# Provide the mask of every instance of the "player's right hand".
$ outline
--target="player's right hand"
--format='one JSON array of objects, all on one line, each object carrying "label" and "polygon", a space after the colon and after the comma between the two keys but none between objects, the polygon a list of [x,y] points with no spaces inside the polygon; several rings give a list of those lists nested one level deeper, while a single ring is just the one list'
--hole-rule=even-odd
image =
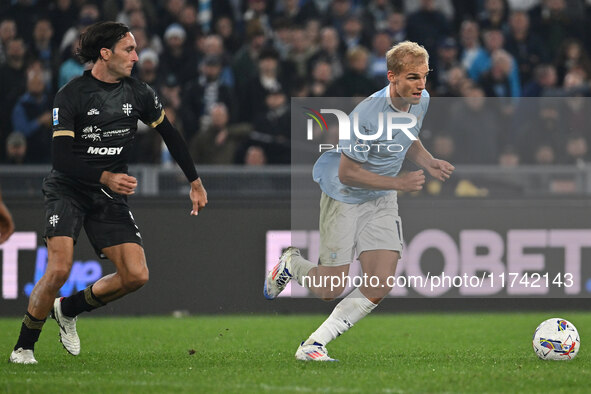
[{"label": "player's right hand", "polygon": [[104,171],[101,176],[100,182],[116,193],[124,195],[131,195],[135,193],[135,189],[137,186],[137,179],[133,177],[123,173],[115,173]]},{"label": "player's right hand", "polygon": [[425,182],[425,176],[422,169],[417,171],[409,172],[402,175],[396,177],[398,181],[398,187],[396,187],[396,190],[407,192],[421,191]]}]

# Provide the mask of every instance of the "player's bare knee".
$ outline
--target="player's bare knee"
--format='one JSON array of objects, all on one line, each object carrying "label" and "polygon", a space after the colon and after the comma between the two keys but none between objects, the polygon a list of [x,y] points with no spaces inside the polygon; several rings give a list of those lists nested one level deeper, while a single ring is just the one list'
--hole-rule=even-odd
[{"label": "player's bare knee", "polygon": [[147,267],[145,267],[142,269],[131,272],[129,272],[124,276],[122,276],[122,285],[125,290],[129,292],[133,292],[141,288],[149,279],[149,271]]},{"label": "player's bare knee", "polygon": [[44,275],[46,283],[49,287],[58,289],[62,287],[69,278],[70,270],[65,267],[56,267],[52,268],[48,268]]}]

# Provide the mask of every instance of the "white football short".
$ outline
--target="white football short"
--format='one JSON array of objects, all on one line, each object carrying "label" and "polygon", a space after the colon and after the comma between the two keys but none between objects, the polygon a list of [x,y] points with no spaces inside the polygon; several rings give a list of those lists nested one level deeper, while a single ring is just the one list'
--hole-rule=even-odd
[{"label": "white football short", "polygon": [[389,250],[398,251],[401,255],[403,242],[402,225],[398,212],[397,196],[395,192],[368,202],[357,204],[349,204],[335,200],[323,192],[320,201],[320,218],[319,222],[320,242],[320,264],[326,266],[338,266],[352,263],[355,257],[355,251],[359,256],[363,251],[376,250]]}]

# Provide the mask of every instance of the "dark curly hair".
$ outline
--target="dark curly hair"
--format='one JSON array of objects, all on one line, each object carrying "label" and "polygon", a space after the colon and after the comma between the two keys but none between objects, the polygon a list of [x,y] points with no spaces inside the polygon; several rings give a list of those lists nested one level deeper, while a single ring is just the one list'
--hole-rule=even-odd
[{"label": "dark curly hair", "polygon": [[124,24],[110,21],[105,21],[101,22],[98,22],[88,27],[80,36],[80,46],[75,54],[85,63],[89,61],[96,62],[101,56],[99,51],[103,48],[107,48],[113,50],[118,41],[122,39],[129,31],[129,27]]}]

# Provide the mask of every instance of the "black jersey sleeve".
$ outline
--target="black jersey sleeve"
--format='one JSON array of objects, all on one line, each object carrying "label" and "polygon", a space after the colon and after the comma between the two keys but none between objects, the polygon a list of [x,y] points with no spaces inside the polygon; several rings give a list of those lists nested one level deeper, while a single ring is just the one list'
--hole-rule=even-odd
[{"label": "black jersey sleeve", "polygon": [[66,136],[74,138],[74,127],[77,98],[71,90],[66,87],[57,93],[54,100],[52,124],[53,133],[53,137],[62,136]]},{"label": "black jersey sleeve", "polygon": [[194,163],[191,157],[186,144],[178,130],[170,123],[166,117],[164,117],[162,122],[155,128],[161,135],[171,155],[181,168],[190,183],[198,178]]},{"label": "black jersey sleeve", "polygon": [[165,115],[160,101],[155,91],[148,85],[142,82],[139,88],[139,96],[138,98],[141,105],[140,112],[140,120],[149,126],[154,128],[160,124],[163,120]]},{"label": "black jersey sleeve", "polygon": [[75,124],[76,105],[78,98],[75,92],[67,88],[59,91],[54,99],[53,118],[52,159],[53,168],[65,174],[75,177],[98,183],[102,174],[102,170],[91,166],[74,154],[72,145],[73,145],[75,134]]}]

